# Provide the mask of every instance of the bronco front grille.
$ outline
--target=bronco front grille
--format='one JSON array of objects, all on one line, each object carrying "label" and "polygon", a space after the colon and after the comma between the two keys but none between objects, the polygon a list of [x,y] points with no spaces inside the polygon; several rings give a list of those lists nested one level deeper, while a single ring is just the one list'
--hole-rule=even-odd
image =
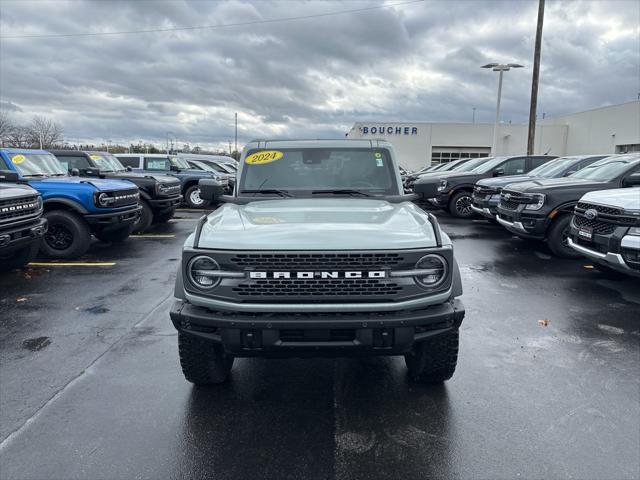
[{"label": "bronco front grille", "polygon": [[115,207],[120,207],[130,205],[134,205],[138,203],[139,195],[138,188],[134,189],[118,191],[111,192],[115,199],[115,201],[112,206]]},{"label": "bronco front grille", "polygon": [[288,270],[301,271],[317,269],[323,270],[340,269],[372,269],[393,268],[403,263],[405,259],[402,254],[396,253],[288,253],[257,254],[237,254],[230,259],[239,269],[250,268],[257,270],[263,269],[268,270]]},{"label": "bronco front grille", "polygon": [[266,279],[254,281],[251,285],[242,283],[233,289],[239,296],[266,297],[308,297],[312,296],[323,297],[348,296],[352,297],[373,296],[393,296],[403,289],[395,282],[383,279]]},{"label": "bronco front grille", "polygon": [[30,196],[14,199],[10,199],[0,200],[0,223],[4,223],[10,221],[14,221],[22,219],[26,219],[36,215],[41,210],[40,202],[37,196]]}]

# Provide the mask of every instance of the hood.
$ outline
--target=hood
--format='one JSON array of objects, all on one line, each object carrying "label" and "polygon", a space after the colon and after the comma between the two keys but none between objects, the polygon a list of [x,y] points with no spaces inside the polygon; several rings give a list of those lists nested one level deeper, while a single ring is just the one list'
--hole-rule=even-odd
[{"label": "hood", "polygon": [[494,177],[490,178],[482,179],[477,182],[477,185],[494,188],[503,187],[510,184],[524,182],[537,179],[542,179],[545,177],[537,177],[526,175],[509,175],[511,176]]},{"label": "hood", "polygon": [[216,177],[223,176],[223,174],[215,172],[210,172],[201,170],[193,169],[179,169],[181,170],[175,172],[171,172],[169,173],[182,174],[186,174],[195,176],[210,177]]},{"label": "hood", "polygon": [[20,184],[8,183],[0,183],[0,200],[4,200],[22,197],[23,196],[30,196],[38,194],[38,192],[29,186]]},{"label": "hood", "polygon": [[[245,205],[226,204],[208,216],[201,233],[199,247],[208,249],[253,250],[380,250],[422,248],[436,246],[434,232],[426,214],[412,203],[406,202],[394,204],[381,200],[359,199],[342,199],[291,199],[256,201]],[[187,244],[193,243],[193,235],[187,240]],[[448,242],[447,236],[443,234],[443,242]]]},{"label": "hood", "polygon": [[627,210],[640,210],[640,187],[635,187],[631,188],[611,189],[610,190],[589,192],[582,197],[580,201],[593,203],[621,208]]},{"label": "hood", "polygon": [[439,176],[439,179],[455,182],[473,181],[475,183],[476,180],[480,178],[485,178],[488,174],[482,174],[471,172],[451,172],[449,173],[445,172]]},{"label": "hood", "polygon": [[91,179],[79,177],[51,177],[39,179],[40,178],[29,179],[29,181],[32,185],[36,185],[44,187],[51,187],[63,189],[73,186],[80,187],[92,186],[94,188],[99,191],[128,190],[128,189],[137,188],[133,183],[125,180],[101,179]]},{"label": "hood", "polygon": [[538,193],[551,192],[560,190],[565,191],[587,191],[601,189],[607,189],[610,185],[609,183],[569,177],[563,177],[559,178],[551,178],[537,179],[519,183],[514,186],[513,190],[521,192],[532,193]]},{"label": "hood", "polygon": [[121,177],[124,179],[147,179],[154,180],[160,183],[169,184],[178,184],[181,182],[174,177],[169,176],[160,174],[143,173],[139,172],[131,171],[123,171],[119,172],[103,172],[103,174],[116,177]]}]

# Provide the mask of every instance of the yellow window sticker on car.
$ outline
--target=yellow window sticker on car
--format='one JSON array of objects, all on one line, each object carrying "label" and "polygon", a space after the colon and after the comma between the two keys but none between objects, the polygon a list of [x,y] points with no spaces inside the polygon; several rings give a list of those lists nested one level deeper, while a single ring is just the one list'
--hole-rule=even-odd
[{"label": "yellow window sticker on car", "polygon": [[11,159],[14,164],[18,165],[24,162],[26,159],[25,155],[19,154],[15,155],[11,158]]},{"label": "yellow window sticker on car", "polygon": [[95,155],[90,155],[90,159],[95,161],[99,161],[103,160],[102,156],[93,154]]},{"label": "yellow window sticker on car", "polygon": [[376,152],[375,155],[376,158],[381,158],[382,156],[383,155],[379,152]]},{"label": "yellow window sticker on car", "polygon": [[282,158],[284,154],[280,151],[262,151],[250,155],[245,159],[245,163],[252,165],[259,165],[269,163],[278,160]]}]

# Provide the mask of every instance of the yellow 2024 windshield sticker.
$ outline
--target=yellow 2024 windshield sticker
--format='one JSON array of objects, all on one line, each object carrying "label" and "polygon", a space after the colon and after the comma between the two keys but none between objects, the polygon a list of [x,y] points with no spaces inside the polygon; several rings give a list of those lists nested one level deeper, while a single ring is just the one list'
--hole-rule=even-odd
[{"label": "yellow 2024 windshield sticker", "polygon": [[94,155],[90,155],[90,159],[96,161],[101,161],[103,159],[102,156],[93,154]]},{"label": "yellow 2024 windshield sticker", "polygon": [[280,151],[262,151],[250,155],[245,159],[245,163],[252,165],[257,165],[269,163],[278,160],[282,158],[284,154]]},{"label": "yellow 2024 windshield sticker", "polygon": [[11,159],[14,164],[18,165],[24,162],[26,159],[25,155],[19,154],[15,155],[11,158]]}]

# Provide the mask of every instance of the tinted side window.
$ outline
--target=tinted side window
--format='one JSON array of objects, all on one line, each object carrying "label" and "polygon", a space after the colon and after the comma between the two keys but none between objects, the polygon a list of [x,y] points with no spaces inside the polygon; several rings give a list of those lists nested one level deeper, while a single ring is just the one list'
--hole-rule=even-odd
[{"label": "tinted side window", "polygon": [[519,158],[513,159],[506,161],[502,166],[497,168],[504,170],[504,175],[516,175],[525,173],[525,169],[526,159],[524,158]]},{"label": "tinted side window", "polygon": [[160,158],[154,157],[144,157],[145,165],[145,169],[152,170],[170,170],[171,164],[169,159],[161,157]]},{"label": "tinted side window", "polygon": [[546,163],[552,159],[548,158],[532,157],[534,158],[530,158],[530,166],[529,170],[531,170],[540,166]]},{"label": "tinted side window", "polygon": [[139,157],[130,157],[116,156],[121,163],[126,167],[137,168],[139,168]]},{"label": "tinted side window", "polygon": [[90,168],[91,166],[86,158],[81,156],[70,156],[60,155],[56,157],[61,164],[69,171],[75,168],[79,170],[82,169]]}]

